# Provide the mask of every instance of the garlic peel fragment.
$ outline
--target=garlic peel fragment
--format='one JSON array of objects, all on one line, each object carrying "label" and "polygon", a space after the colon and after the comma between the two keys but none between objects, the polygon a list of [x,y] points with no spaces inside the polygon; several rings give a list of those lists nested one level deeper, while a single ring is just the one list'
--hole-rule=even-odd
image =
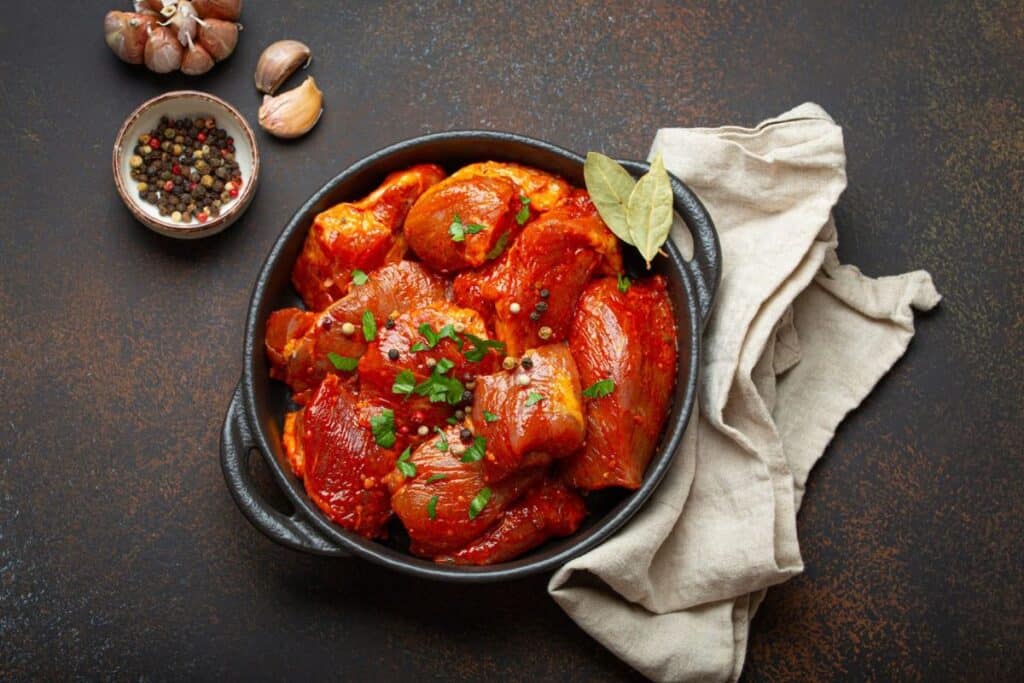
[{"label": "garlic peel fragment", "polygon": [[310,48],[303,43],[293,40],[282,40],[271,44],[262,53],[256,67],[254,79],[256,87],[259,91],[273,95],[283,82],[300,67],[305,68],[311,61],[312,57]]},{"label": "garlic peel fragment", "polygon": [[312,77],[307,77],[302,85],[276,96],[266,95],[258,113],[258,121],[260,126],[269,133],[279,138],[294,138],[302,136],[314,127],[322,114],[322,94]]}]

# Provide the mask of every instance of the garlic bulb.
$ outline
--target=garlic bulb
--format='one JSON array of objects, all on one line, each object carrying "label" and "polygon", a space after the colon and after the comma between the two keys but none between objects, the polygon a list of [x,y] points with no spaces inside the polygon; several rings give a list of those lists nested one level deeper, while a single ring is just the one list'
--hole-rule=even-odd
[{"label": "garlic bulb", "polygon": [[174,31],[167,27],[158,25],[149,29],[149,37],[145,45],[144,60],[147,67],[157,73],[167,73],[179,69],[183,58],[184,49],[178,41]]},{"label": "garlic bulb", "polygon": [[238,42],[239,25],[233,22],[215,19],[204,19],[200,25],[198,33],[198,43],[217,61],[221,61],[230,55],[234,50]]},{"label": "garlic bulb", "polygon": [[311,62],[311,52],[308,46],[298,41],[292,40],[284,40],[273,43],[264,50],[257,64],[255,74],[255,85],[259,91],[273,95],[283,82],[301,66],[305,68]]},{"label": "garlic bulb", "polygon": [[[120,59],[129,63],[142,64],[161,74],[180,68],[189,75],[204,73],[210,69],[209,60],[220,61],[227,58],[237,46],[241,25],[235,22],[241,15],[242,0],[132,0],[135,12],[111,11],[104,16],[104,41]],[[168,34],[178,42],[178,49],[171,48],[166,41]],[[157,41],[150,47],[151,36]],[[185,65],[172,67],[176,63]]]},{"label": "garlic bulb", "polygon": [[314,127],[322,114],[322,93],[317,87],[313,78],[309,76],[302,85],[276,96],[265,95],[263,102],[258,113],[259,125],[270,134],[283,138],[294,138],[302,136]]}]

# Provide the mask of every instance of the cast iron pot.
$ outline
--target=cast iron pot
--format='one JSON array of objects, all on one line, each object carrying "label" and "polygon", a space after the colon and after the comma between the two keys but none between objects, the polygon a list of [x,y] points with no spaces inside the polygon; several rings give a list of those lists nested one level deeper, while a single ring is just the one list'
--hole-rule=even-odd
[{"label": "cast iron pot", "polygon": [[[462,131],[426,135],[390,146],[359,161],[328,182],[296,212],[269,253],[252,292],[245,334],[242,377],[229,406],[222,433],[221,462],[228,488],[242,512],[256,528],[275,541],[295,549],[326,556],[356,556],[398,571],[430,579],[475,583],[511,579],[556,569],[604,541],[638,511],[665,476],[681,438],[697,393],[701,333],[709,315],[721,270],[720,249],[714,226],[701,202],[682,182],[672,177],[676,212],[683,218],[693,238],[694,257],[688,262],[671,241],[665,245],[666,256],[655,259],[654,270],[666,277],[676,311],[679,358],[673,402],[661,441],[638,491],[599,491],[588,496],[589,517],[577,534],[550,542],[516,560],[486,567],[443,566],[407,554],[407,539],[397,522],[387,543],[366,540],[333,524],[309,499],[300,480],[291,473],[280,441],[283,415],[291,406],[286,385],[269,379],[264,347],[264,329],[269,314],[277,308],[302,305],[290,284],[290,273],[315,215],[337,203],[358,198],[373,190],[389,172],[420,163],[438,163],[450,171],[474,161],[492,160],[517,162],[553,172],[579,187],[583,187],[582,156],[548,143],[515,134],[478,131]],[[249,455],[259,453],[288,503],[271,504],[250,470]],[[641,275],[644,266],[634,248],[624,247],[627,268]],[[647,163],[625,160],[623,166],[637,177],[647,171]]]}]

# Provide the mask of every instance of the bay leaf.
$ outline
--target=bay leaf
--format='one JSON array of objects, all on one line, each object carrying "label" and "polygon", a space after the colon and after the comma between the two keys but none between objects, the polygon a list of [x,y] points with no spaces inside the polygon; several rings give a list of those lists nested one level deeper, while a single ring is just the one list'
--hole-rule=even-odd
[{"label": "bay leaf", "polygon": [[588,193],[602,219],[617,237],[628,244],[634,244],[626,215],[628,200],[637,182],[624,168],[611,158],[597,152],[588,152],[584,165],[584,178]]},{"label": "bay leaf", "polygon": [[649,171],[638,180],[629,197],[626,207],[626,216],[632,244],[636,246],[650,268],[651,261],[668,238],[673,220],[673,195],[671,185],[660,152],[651,164]]}]

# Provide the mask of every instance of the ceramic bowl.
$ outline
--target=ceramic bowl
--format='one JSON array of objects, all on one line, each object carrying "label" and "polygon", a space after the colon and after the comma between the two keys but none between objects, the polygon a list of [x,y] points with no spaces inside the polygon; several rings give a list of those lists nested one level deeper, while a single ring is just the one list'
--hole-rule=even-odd
[{"label": "ceramic bowl", "polygon": [[[253,131],[239,111],[223,100],[210,94],[197,91],[176,91],[163,94],[143,103],[123,123],[116,137],[112,157],[114,181],[121,199],[135,218],[154,231],[169,237],[181,239],[194,239],[214,235],[231,225],[246,211],[254,196],[258,182],[260,163],[259,155]],[[223,207],[220,215],[203,223],[193,220],[189,223],[173,222],[169,216],[161,216],[156,206],[144,201],[138,196],[137,183],[131,178],[129,161],[134,152],[139,136],[155,129],[163,116],[174,119],[190,117],[214,117],[218,127],[223,128],[234,140],[235,152],[244,183],[240,195]]]}]

